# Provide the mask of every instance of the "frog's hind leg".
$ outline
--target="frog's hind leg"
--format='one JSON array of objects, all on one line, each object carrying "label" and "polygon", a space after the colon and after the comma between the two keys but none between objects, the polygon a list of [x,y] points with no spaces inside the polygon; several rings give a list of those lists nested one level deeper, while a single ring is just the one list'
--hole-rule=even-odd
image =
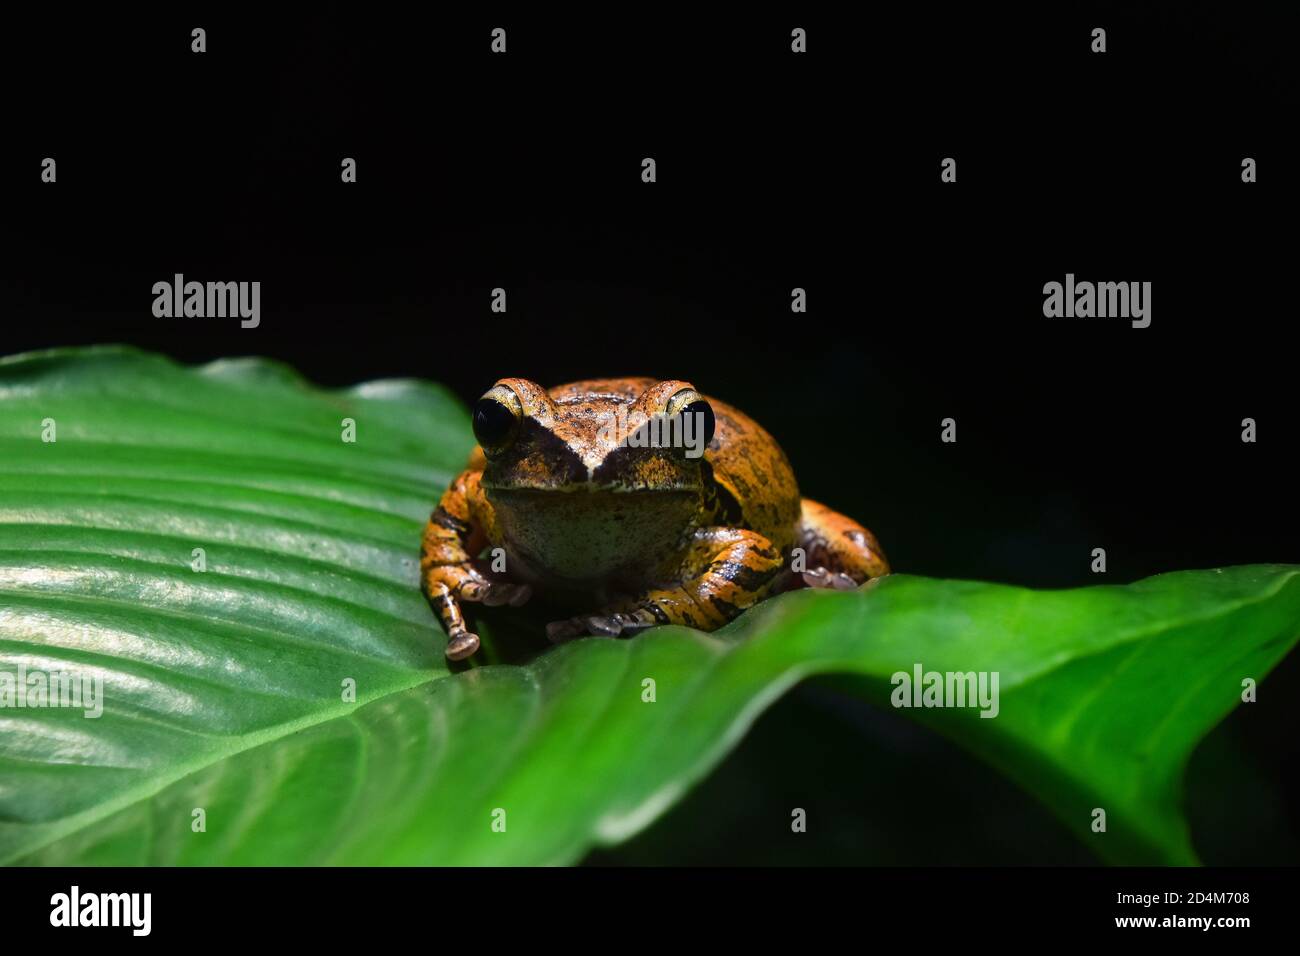
[{"label": "frog's hind leg", "polygon": [[780,551],[768,538],[749,530],[715,527],[698,530],[682,566],[685,579],[681,585],[651,590],[597,611],[547,625],[547,636],[554,642],[589,634],[608,636],[627,636],[645,628],[661,624],[680,624],[708,631],[717,629],[768,595],[779,581],[784,565]]},{"label": "frog's hind leg", "polygon": [[811,587],[854,588],[868,580],[890,573],[889,564],[875,537],[870,530],[847,517],[811,499],[804,498],[796,536],[796,546],[804,551],[802,578],[804,584]]}]

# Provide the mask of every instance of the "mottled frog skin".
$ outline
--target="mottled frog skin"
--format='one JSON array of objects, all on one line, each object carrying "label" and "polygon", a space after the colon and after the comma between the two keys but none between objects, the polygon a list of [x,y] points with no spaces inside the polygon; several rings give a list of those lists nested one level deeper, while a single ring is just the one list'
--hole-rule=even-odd
[{"label": "mottled frog skin", "polygon": [[[653,625],[675,623],[712,631],[775,592],[798,586],[850,588],[890,571],[873,533],[858,523],[800,495],[791,466],[775,440],[752,419],[726,403],[701,395],[689,382],[633,378],[589,380],[546,389],[525,379],[501,379],[474,407],[474,428],[479,444],[434,511],[424,533],[421,562],[422,589],[448,633],[447,658],[461,661],[479,649],[479,637],[467,630],[461,602],[521,605],[536,589],[588,612],[548,625],[547,636],[556,641],[586,635],[626,636]],[[661,431],[662,440],[637,443],[649,419],[668,424],[690,420],[695,430]]]}]

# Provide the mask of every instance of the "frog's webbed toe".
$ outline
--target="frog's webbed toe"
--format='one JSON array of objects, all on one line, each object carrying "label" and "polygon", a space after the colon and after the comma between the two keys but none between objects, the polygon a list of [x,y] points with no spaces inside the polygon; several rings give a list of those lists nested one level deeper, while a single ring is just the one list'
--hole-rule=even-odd
[{"label": "frog's webbed toe", "polygon": [[799,575],[806,586],[822,588],[849,589],[890,573],[890,566],[875,536],[863,525],[811,499],[803,498],[801,505],[801,516],[796,531],[796,544],[804,550],[809,567]]},{"label": "frog's webbed toe", "polygon": [[547,625],[547,638],[556,643],[588,635],[612,637],[628,637],[657,623],[649,612],[631,611],[611,611],[579,615],[562,621],[553,622]]},{"label": "frog's webbed toe", "polygon": [[532,589],[528,584],[513,581],[503,575],[491,570],[486,561],[473,559],[461,563],[457,573],[455,592],[460,599],[492,607],[506,605],[521,606],[531,597]]},{"label": "frog's webbed toe", "polygon": [[526,584],[497,580],[487,582],[480,588],[476,597],[469,599],[479,601],[485,605],[492,607],[506,605],[517,607],[527,602],[531,595],[531,587]]},{"label": "frog's webbed toe", "polygon": [[858,588],[858,582],[848,574],[841,572],[833,572],[823,567],[819,567],[803,571],[801,576],[807,587],[847,590]]}]

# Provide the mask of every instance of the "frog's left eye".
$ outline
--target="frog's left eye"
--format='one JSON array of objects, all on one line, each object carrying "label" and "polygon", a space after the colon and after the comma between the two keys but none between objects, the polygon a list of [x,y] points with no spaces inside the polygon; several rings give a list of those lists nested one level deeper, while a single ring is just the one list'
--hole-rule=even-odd
[{"label": "frog's left eye", "polygon": [[686,405],[681,412],[684,418],[693,418],[693,426],[696,430],[696,434],[702,435],[702,445],[707,446],[712,440],[716,427],[716,417],[710,404],[706,400],[700,399]]},{"label": "frog's left eye", "polygon": [[716,417],[710,404],[697,392],[692,389],[685,389],[670,398],[666,411],[669,416],[681,415],[685,419],[689,417],[692,421],[693,434],[702,436],[702,445],[707,446],[712,440],[716,426]]},{"label": "frog's left eye", "polygon": [[485,448],[496,448],[505,444],[512,435],[518,420],[517,413],[490,393],[480,398],[473,409],[472,424],[473,431],[479,444]]}]

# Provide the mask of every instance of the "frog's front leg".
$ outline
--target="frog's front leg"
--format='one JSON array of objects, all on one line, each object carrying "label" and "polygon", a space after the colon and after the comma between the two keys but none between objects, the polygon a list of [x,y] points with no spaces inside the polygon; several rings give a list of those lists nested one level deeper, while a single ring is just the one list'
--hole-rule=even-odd
[{"label": "frog's front leg", "polygon": [[559,641],[588,634],[607,636],[627,635],[657,624],[680,624],[712,632],[767,596],[778,580],[783,569],[782,554],[766,537],[748,530],[718,527],[697,530],[681,566],[681,585],[652,589],[596,612],[549,624],[546,631],[550,640]]},{"label": "frog's front leg", "polygon": [[854,588],[868,580],[890,573],[889,564],[873,533],[857,522],[811,499],[804,498],[795,543],[805,551],[806,569],[802,573],[803,582],[810,587]]},{"label": "frog's front leg", "polygon": [[447,631],[448,641],[445,654],[451,660],[462,660],[476,652],[480,645],[478,635],[468,632],[459,601],[478,601],[487,605],[522,604],[531,595],[528,585],[512,583],[493,575],[474,559],[487,543],[495,517],[480,484],[482,471],[471,469],[459,475],[442,497],[424,530],[421,557],[421,581],[423,592]]}]

